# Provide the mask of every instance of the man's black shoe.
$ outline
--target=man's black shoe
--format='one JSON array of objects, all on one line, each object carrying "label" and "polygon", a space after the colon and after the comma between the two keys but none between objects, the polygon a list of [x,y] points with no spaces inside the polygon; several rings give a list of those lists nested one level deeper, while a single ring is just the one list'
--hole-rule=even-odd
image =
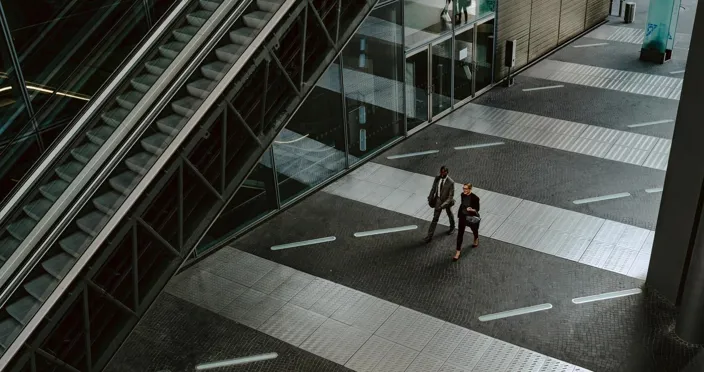
[{"label": "man's black shoe", "polygon": [[447,235],[453,235],[451,234],[455,231],[455,227],[453,226],[451,226],[447,233]]}]

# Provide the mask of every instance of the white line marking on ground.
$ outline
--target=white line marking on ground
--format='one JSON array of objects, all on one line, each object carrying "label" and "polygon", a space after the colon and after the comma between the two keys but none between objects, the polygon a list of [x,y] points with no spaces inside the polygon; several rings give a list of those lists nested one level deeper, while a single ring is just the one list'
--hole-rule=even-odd
[{"label": "white line marking on ground", "polygon": [[564,87],[564,85],[555,85],[553,86],[547,86],[543,87],[531,88],[524,89],[521,91],[526,92],[541,90],[551,89],[560,88]]},{"label": "white line marking on ground", "polygon": [[648,126],[660,124],[675,122],[673,121],[675,120],[669,119],[668,120],[664,120],[648,122],[635,124],[628,125],[627,127],[632,128]]},{"label": "white line marking on ground", "polygon": [[405,158],[409,157],[420,156],[438,153],[440,151],[438,150],[430,150],[426,151],[418,152],[403,154],[388,156],[387,159],[391,160],[396,159]]},{"label": "white line marking on ground", "polygon": [[571,301],[575,304],[580,304],[618,298],[639,294],[643,291],[639,288],[635,288],[637,289],[632,289],[613,292],[605,293],[602,294],[575,298]]},{"label": "white line marking on ground", "polygon": [[392,233],[406,231],[418,229],[418,225],[408,225],[410,226],[405,226],[392,228],[382,229],[369,231],[359,232],[354,233],[354,237],[362,237]]},{"label": "white line marking on ground", "polygon": [[480,144],[474,145],[460,146],[453,148],[456,150],[461,150],[472,149],[488,147],[493,146],[503,145],[506,143],[502,142],[493,142],[495,143],[490,143]]},{"label": "white line marking on ground", "polygon": [[631,196],[631,194],[626,192],[627,193],[621,193],[602,196],[596,197],[577,200],[573,201],[574,204],[583,204],[601,201],[616,199],[620,198],[629,197]]},{"label": "white line marking on ground", "polygon": [[276,245],[271,247],[271,250],[275,251],[276,250],[281,250],[285,249],[298,247],[311,245],[335,241],[337,237],[333,236],[329,236],[331,237],[327,237],[309,240],[297,242],[289,243],[281,245]]},{"label": "white line marking on ground", "polygon": [[658,193],[663,191],[663,188],[661,187],[659,188],[654,188],[646,189],[645,192],[648,193]]},{"label": "white line marking on ground", "polygon": [[262,361],[274,359],[278,357],[278,354],[274,352],[270,353],[239,358],[228,360],[197,365],[195,370],[204,370],[224,367],[244,364],[249,363]]},{"label": "white line marking on ground", "polygon": [[671,74],[680,74],[685,72],[685,70],[676,70],[678,71],[674,71],[668,72]]},{"label": "white line marking on ground", "polygon": [[512,310],[491,314],[480,316],[479,320],[483,322],[505,318],[520,315],[541,311],[552,309],[552,304],[548,303],[527,307]]},{"label": "white line marking on ground", "polygon": [[589,47],[600,46],[609,45],[609,43],[593,43],[595,44],[590,44],[576,45],[572,46],[575,48],[580,48]]}]

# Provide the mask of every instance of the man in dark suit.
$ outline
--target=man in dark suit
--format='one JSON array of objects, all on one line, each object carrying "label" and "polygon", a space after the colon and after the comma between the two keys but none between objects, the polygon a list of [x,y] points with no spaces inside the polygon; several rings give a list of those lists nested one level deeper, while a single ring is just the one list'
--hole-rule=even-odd
[{"label": "man in dark suit", "polygon": [[448,175],[449,171],[446,166],[441,166],[440,173],[434,180],[428,199],[429,206],[434,209],[433,219],[429,228],[428,233],[424,240],[427,242],[431,241],[435,231],[438,221],[443,210],[445,210],[448,216],[450,223],[450,228],[447,234],[451,235],[455,228],[455,224],[453,215],[451,208],[454,204],[453,193],[454,195],[454,182]]}]

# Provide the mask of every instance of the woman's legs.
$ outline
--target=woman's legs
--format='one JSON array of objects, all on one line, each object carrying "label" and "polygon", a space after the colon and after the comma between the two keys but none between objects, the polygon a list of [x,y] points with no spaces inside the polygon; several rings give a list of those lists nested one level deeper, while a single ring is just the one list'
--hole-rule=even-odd
[{"label": "woman's legs", "polygon": [[466,221],[464,217],[460,217],[458,223],[457,241],[456,250],[459,253],[461,250],[462,245],[463,241],[463,237],[466,229]]},{"label": "woman's legs", "polygon": [[474,241],[473,245],[476,246],[478,245],[478,240],[479,236],[478,231],[479,227],[479,223],[475,224],[471,224],[470,227],[470,228],[474,236]]}]

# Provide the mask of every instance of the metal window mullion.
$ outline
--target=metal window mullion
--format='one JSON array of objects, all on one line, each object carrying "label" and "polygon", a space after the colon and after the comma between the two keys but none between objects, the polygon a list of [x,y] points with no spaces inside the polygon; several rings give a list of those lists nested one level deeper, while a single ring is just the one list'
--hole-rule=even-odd
[{"label": "metal window mullion", "polygon": [[273,173],[273,177],[272,179],[274,183],[274,189],[276,209],[280,209],[282,204],[281,199],[281,195],[279,187],[278,176],[275,157],[274,148],[275,144],[273,144],[269,147],[270,161],[272,165],[271,169]]},{"label": "metal window mullion", "polygon": [[89,371],[93,370],[92,356],[92,352],[90,330],[90,321],[88,292],[87,285],[84,281],[83,286],[82,304],[83,310],[83,322],[85,345],[85,353],[86,363]]},{"label": "metal window mullion", "polygon": [[156,231],[145,221],[141,217],[137,217],[136,220],[138,223],[158,241],[163,245],[177,257],[181,257],[183,255],[177,250],[167,241]]},{"label": "metal window mullion", "polygon": [[338,0],[337,8],[336,21],[336,29],[335,42],[339,41],[340,33],[341,14],[342,0]]},{"label": "metal window mullion", "polygon": [[308,10],[310,6],[310,3],[306,3],[303,13],[304,14],[303,19],[302,45],[301,50],[301,70],[302,72],[300,76],[300,89],[303,90],[305,82],[305,68],[306,46],[307,35],[308,17]]},{"label": "metal window mullion", "polygon": [[179,161],[177,178],[178,186],[178,236],[179,250],[181,255],[185,255],[184,238],[184,228],[185,230],[184,211],[184,171],[183,167],[184,167],[183,161]]},{"label": "metal window mullion", "polygon": [[405,53],[406,44],[405,37],[405,1],[400,1],[401,36],[401,51],[402,49],[401,57],[403,58],[402,65],[403,66],[401,75],[402,95],[402,100],[403,130],[403,137],[408,137],[408,120],[407,122],[408,114],[407,99],[406,95],[407,91],[406,84],[406,67],[407,59]]},{"label": "metal window mullion", "polygon": [[154,0],[143,0],[143,4],[145,15],[147,21],[148,27],[148,29],[150,29],[154,26],[155,22],[154,17],[153,19],[152,9],[154,4]]},{"label": "metal window mullion", "polygon": [[36,354],[34,351],[30,351],[32,352],[29,352],[29,356],[30,360],[29,359],[30,365],[30,370],[33,372],[38,372],[36,362]]},{"label": "metal window mullion", "polygon": [[269,78],[269,74],[270,62],[266,61],[265,73],[264,80],[264,84],[265,90],[262,95],[262,102],[261,104],[262,108],[259,134],[262,135],[265,129],[265,121],[267,109],[267,100],[268,90]]},{"label": "metal window mullion", "polygon": [[[220,195],[224,194],[226,189],[226,180],[227,158],[227,132],[226,109],[223,109],[223,115],[221,139],[221,147],[220,151],[221,157],[221,170]],[[181,247],[182,249],[182,240],[180,240]]]},{"label": "metal window mullion", "polygon": [[348,115],[346,97],[345,87],[344,82],[344,59],[341,53],[338,58],[338,71],[340,88],[341,100],[342,115],[343,129],[345,144],[345,168],[349,170],[350,164],[350,153],[349,140],[350,136],[349,131]]},{"label": "metal window mullion", "polygon": [[132,229],[132,240],[131,244],[132,248],[131,250],[132,256],[132,279],[133,291],[134,309],[139,309],[139,286],[138,263],[138,242],[137,225],[135,220],[131,224],[133,225]]},{"label": "metal window mullion", "polygon": [[15,79],[22,99],[25,105],[25,107],[35,134],[36,139],[39,145],[40,151],[44,152],[45,148],[43,142],[39,134],[39,130],[38,125],[35,119],[35,115],[29,94],[26,87],[26,82],[23,75],[20,64],[12,38],[10,28],[1,2],[0,5],[0,31],[4,39],[4,47],[10,60],[12,67],[15,73]]}]

